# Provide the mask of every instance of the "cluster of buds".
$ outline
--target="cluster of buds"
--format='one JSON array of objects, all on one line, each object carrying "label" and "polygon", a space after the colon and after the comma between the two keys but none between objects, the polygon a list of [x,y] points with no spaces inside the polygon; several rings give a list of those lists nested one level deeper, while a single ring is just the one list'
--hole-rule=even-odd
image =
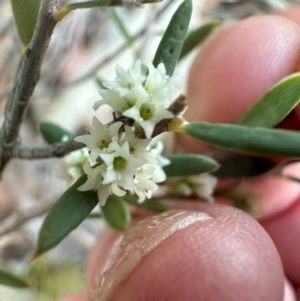
[{"label": "cluster of buds", "polygon": [[[105,89],[100,90],[101,99],[95,103],[94,108],[96,110],[105,103],[113,108],[115,120],[109,125],[104,125],[94,116],[92,123],[92,129],[90,134],[78,136],[75,140],[86,145],[83,153],[70,154],[64,161],[68,160],[69,172],[76,167],[76,176],[81,172],[87,174],[87,181],[77,189],[81,191],[93,190],[97,191],[100,204],[104,205],[109,195],[114,194],[118,196],[124,196],[127,192],[138,195],[139,203],[150,197],[158,187],[157,183],[165,182],[166,175],[162,167],[169,164],[169,160],[162,156],[163,144],[160,140],[155,145],[152,137],[155,126],[164,119],[170,119],[174,117],[174,113],[168,110],[179,94],[182,87],[182,81],[179,77],[167,77],[165,67],[161,63],[156,69],[151,62],[138,60],[130,70],[124,70],[120,66],[116,66],[116,80],[102,83]],[[132,122],[124,123],[125,119]],[[81,170],[77,169],[80,164]]]},{"label": "cluster of buds", "polygon": [[177,77],[170,77],[166,75],[165,67],[161,62],[156,69],[151,62],[138,60],[134,65],[132,69],[127,71],[117,65],[116,70],[117,78],[113,81],[108,81],[103,83],[104,89],[100,90],[101,99],[95,103],[94,108],[96,111],[102,104],[107,104],[114,110],[116,117],[123,116],[133,119],[138,126],[142,128],[147,138],[151,137],[155,127],[161,120],[173,118],[174,114],[169,109],[181,91],[183,82],[181,78]]},{"label": "cluster of buds", "polygon": [[168,164],[168,160],[160,155],[163,148],[161,142],[158,142],[155,148],[150,147],[151,139],[142,139],[136,138],[133,130],[128,125],[124,126],[124,133],[120,134],[120,130],[123,125],[121,122],[117,122],[107,127],[100,122],[94,116],[92,130],[90,135],[84,135],[76,137],[75,140],[83,143],[88,147],[91,161],[87,161],[83,166],[84,173],[89,177],[83,185],[78,188],[82,191],[91,190],[97,191],[100,204],[104,205],[108,196],[112,194],[120,196],[124,196],[128,191],[137,194],[140,202],[152,196],[152,192],[158,188],[157,183],[165,181],[166,177],[162,167]]},{"label": "cluster of buds", "polygon": [[83,174],[87,174],[87,181],[77,189],[85,191],[93,190],[97,191],[100,204],[105,205],[108,196],[112,194],[122,197],[129,193],[138,195],[138,202],[142,202],[147,198],[151,198],[154,191],[158,189],[158,183],[164,182],[169,188],[168,193],[189,196],[195,195],[213,202],[212,194],[216,185],[216,178],[208,174],[180,177],[173,177],[167,180],[163,167],[170,164],[169,160],[162,156],[163,144],[156,135],[166,131],[163,127],[157,132],[157,126],[166,122],[170,125],[175,119],[171,121],[174,117],[182,114],[186,107],[184,97],[178,97],[182,88],[182,80],[178,77],[167,77],[165,67],[161,62],[156,69],[151,62],[138,60],[131,69],[125,70],[119,66],[116,67],[116,77],[114,81],[107,81],[103,83],[104,89],[100,90],[101,99],[94,104],[95,110],[105,104],[110,106],[113,110],[114,120],[107,125],[102,124],[95,116],[93,120],[91,133],[76,137],[75,141],[83,143],[87,147],[67,155],[60,164],[63,171],[64,178],[74,180]]}]

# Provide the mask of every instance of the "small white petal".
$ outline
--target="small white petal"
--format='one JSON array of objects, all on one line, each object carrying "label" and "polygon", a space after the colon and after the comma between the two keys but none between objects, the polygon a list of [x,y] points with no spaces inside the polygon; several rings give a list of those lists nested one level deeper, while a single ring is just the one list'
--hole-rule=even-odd
[{"label": "small white petal", "polygon": [[131,108],[123,112],[123,115],[127,117],[129,117],[137,121],[137,119],[140,119],[140,112],[138,108],[134,106],[134,107]]},{"label": "small white petal", "polygon": [[109,166],[113,164],[113,161],[115,157],[114,154],[110,154],[102,153],[104,154],[100,154],[101,159],[102,159],[107,166]]},{"label": "small white petal", "polygon": [[157,68],[157,70],[161,73],[162,77],[166,77],[166,71],[165,67],[163,63],[160,63]]},{"label": "small white petal", "polygon": [[161,183],[165,181],[167,177],[166,176],[165,172],[164,171],[161,167],[157,166],[153,174],[153,179],[155,183]]},{"label": "small white petal", "polygon": [[153,131],[156,124],[152,121],[148,121],[140,120],[139,124],[143,129],[145,132],[146,137],[149,138],[152,136]]},{"label": "small white petal", "polygon": [[108,133],[110,136],[111,137],[116,137],[117,139],[119,131],[119,130],[122,125],[122,122],[116,122],[114,123],[108,127]]},{"label": "small white petal", "polygon": [[141,73],[142,63],[140,59],[139,58],[133,66],[131,71],[132,75],[132,77],[137,78],[141,77]]},{"label": "small white petal", "polygon": [[75,136],[74,141],[80,142],[88,146],[89,145],[93,144],[94,142],[94,137],[93,139],[92,135],[81,135],[76,137]]},{"label": "small white petal", "polygon": [[109,185],[104,185],[100,187],[97,191],[98,198],[101,206],[104,206],[106,203],[106,201],[108,197],[110,194],[110,190]]},{"label": "small white petal", "polygon": [[118,175],[115,170],[111,169],[108,169],[105,174],[104,177],[103,182],[101,183],[105,184],[103,185],[111,183],[117,180],[118,179]]},{"label": "small white petal", "polygon": [[99,109],[99,107],[100,107],[105,104],[106,104],[106,101],[103,99],[99,99],[101,100],[96,101],[93,106],[93,108],[95,111]]},{"label": "small white petal", "polygon": [[120,188],[115,181],[113,184],[112,182],[111,188],[113,193],[118,196],[122,196],[126,195],[127,192],[121,189]]},{"label": "small white petal", "polygon": [[127,79],[127,74],[126,70],[124,70],[121,66],[117,64],[115,68],[116,73],[117,77],[118,78],[123,82],[125,82]]},{"label": "small white petal", "polygon": [[79,187],[78,188],[79,191],[85,191],[94,190],[97,186],[99,182],[97,178],[92,178],[94,179],[88,179],[84,184]]}]

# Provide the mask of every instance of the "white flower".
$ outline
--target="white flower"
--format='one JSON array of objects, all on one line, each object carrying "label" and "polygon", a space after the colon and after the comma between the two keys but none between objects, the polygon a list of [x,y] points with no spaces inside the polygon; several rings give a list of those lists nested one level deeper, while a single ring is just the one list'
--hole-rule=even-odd
[{"label": "white flower", "polygon": [[116,75],[115,81],[107,81],[102,84],[108,89],[102,89],[98,92],[104,98],[98,101],[94,104],[94,109],[97,110],[102,104],[107,104],[113,108],[115,112],[120,113],[128,109],[134,105],[138,99],[142,99],[147,100],[149,97],[148,93],[144,89],[142,84],[145,80],[145,76],[142,71],[142,61],[138,60],[134,65],[131,70],[125,70],[117,64],[116,69]]},{"label": "white flower", "polygon": [[157,101],[162,101],[162,98],[166,102],[168,102],[168,106],[173,103],[176,98],[180,92],[182,88],[183,82],[180,77],[170,77],[166,75],[166,70],[164,64],[160,63],[156,69],[150,61],[144,60],[143,63],[148,69],[148,75],[145,84],[145,88],[149,94],[158,98]]},{"label": "white flower", "polygon": [[83,166],[86,162],[90,162],[90,158],[89,156],[88,149],[87,148],[83,148],[72,152],[64,157],[58,161],[59,171],[58,176],[63,179],[71,183],[78,179],[84,172],[83,170]]},{"label": "white flower", "polygon": [[93,107],[95,111],[96,110],[101,106],[104,104],[108,104],[110,107],[114,109],[114,111],[118,113],[119,111],[122,112],[130,108],[130,104],[125,98],[120,96],[116,91],[112,90],[105,89],[101,89],[100,91],[99,89],[99,93],[102,97],[102,99],[96,102],[95,103]]},{"label": "white flower", "polygon": [[146,137],[150,138],[153,132],[155,126],[160,120],[173,118],[174,116],[168,109],[178,96],[182,87],[182,80],[178,77],[170,77],[166,75],[165,67],[161,62],[156,69],[151,62],[138,60],[134,65],[132,69],[127,71],[117,65],[116,72],[117,75],[115,81],[104,82],[104,85],[107,89],[100,90],[100,94],[103,98],[95,103],[94,109],[98,109],[102,104],[107,104],[113,108],[117,115],[122,115],[133,119],[144,129]]},{"label": "white flower", "polygon": [[195,176],[191,176],[187,179],[189,184],[193,189],[197,196],[205,198],[208,202],[212,203],[214,200],[212,196],[213,193],[217,183],[217,178],[209,174],[200,174],[202,175]]},{"label": "white flower", "polygon": [[164,102],[159,103],[149,102],[144,102],[140,107],[134,106],[128,110],[124,111],[123,114],[125,116],[134,119],[143,129],[147,138],[151,137],[156,124],[160,121],[164,119],[170,119],[174,117],[173,113],[172,113],[165,108],[167,107]]},{"label": "white flower", "polygon": [[155,171],[156,166],[149,164],[145,164],[137,169],[134,178],[134,192],[138,195],[139,199],[138,202],[142,202],[147,198],[151,198],[152,194],[153,191],[158,189],[158,186],[154,181],[153,175]]},{"label": "white flower", "polygon": [[137,138],[132,130],[129,126],[125,126],[125,134],[124,141],[128,142],[129,146],[130,152],[134,157],[147,161],[151,159],[148,149],[148,145],[150,144],[151,140],[152,139],[141,139]]},{"label": "white flower", "polygon": [[103,160],[106,166],[106,172],[103,180],[103,184],[108,184],[117,181],[124,189],[129,190],[133,190],[133,180],[136,169],[145,163],[145,160],[138,159],[131,155],[128,142],[124,142],[116,151],[108,154],[100,154],[101,159]]},{"label": "white flower", "polygon": [[194,194],[205,199],[211,203],[214,201],[213,196],[212,196],[217,183],[217,178],[209,174],[205,174],[193,175],[185,177],[175,177],[169,178],[167,182],[168,182],[170,191],[174,193],[178,193],[185,196],[190,196]]},{"label": "white flower", "polygon": [[89,164],[85,164],[83,167],[85,174],[87,174],[88,178],[86,182],[77,189],[80,191],[84,191],[93,190],[97,191],[99,201],[101,206],[105,205],[107,199],[110,194],[114,194],[118,196],[124,196],[126,193],[126,191],[122,190],[118,185],[116,181],[113,182],[107,185],[103,184],[103,181],[106,170],[106,166],[103,164],[95,167],[91,167]]},{"label": "white flower", "polygon": [[[140,202],[152,196],[152,192],[158,188],[157,183],[165,181],[166,177],[162,167],[169,164],[169,160],[160,156],[163,149],[163,142],[158,142],[154,148],[149,145],[151,139],[141,139],[137,138],[132,130],[129,126],[124,126],[125,130],[124,135],[119,135],[120,123],[113,124],[107,128],[95,118],[93,120],[93,129],[91,135],[84,135],[76,138],[77,141],[85,143],[90,150],[90,160],[89,164],[85,164],[83,168],[88,178],[86,182],[78,188],[82,191],[91,190],[97,191],[101,206],[105,204],[107,197],[111,194],[115,194],[119,196],[123,196],[128,192],[137,194]],[[94,166],[90,163],[93,162]]]},{"label": "white flower", "polygon": [[166,158],[161,155],[163,150],[164,146],[162,141],[157,141],[157,142],[156,146],[150,149],[149,152],[149,153],[155,161],[156,163],[155,167],[156,165],[155,171],[153,176],[156,183],[158,183],[162,182],[166,180],[166,175],[162,167],[166,166],[170,164],[170,160]]},{"label": "white flower", "polygon": [[82,135],[75,138],[74,140],[78,142],[84,143],[90,150],[91,159],[94,161],[98,158],[99,154],[106,151],[111,142],[118,139],[118,133],[120,128],[122,124],[121,122],[117,122],[113,124],[108,127],[104,125],[94,116],[92,123],[92,129],[91,134],[87,135]]}]

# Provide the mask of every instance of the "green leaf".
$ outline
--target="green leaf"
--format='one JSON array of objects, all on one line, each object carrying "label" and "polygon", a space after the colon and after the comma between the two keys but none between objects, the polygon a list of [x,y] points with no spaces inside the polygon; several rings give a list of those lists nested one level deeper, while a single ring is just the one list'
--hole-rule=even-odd
[{"label": "green leaf", "polygon": [[15,22],[20,39],[25,48],[30,42],[33,36],[35,28],[37,21],[41,0],[11,0],[11,4]]},{"label": "green leaf", "polygon": [[137,197],[132,195],[126,195],[124,198],[126,202],[127,202],[133,205],[151,210],[158,212],[165,212],[171,210],[171,208],[170,207],[166,205],[161,203],[154,199],[147,199],[143,202],[139,203]]},{"label": "green leaf", "polygon": [[48,144],[52,144],[62,142],[63,137],[66,137],[71,138],[72,136],[72,134],[67,130],[53,123],[47,122],[44,122],[40,123],[40,131],[44,139],[45,139]]},{"label": "green leaf", "polygon": [[300,99],[300,72],[292,75],[285,78],[273,87],[257,102],[238,119],[237,124],[254,127],[264,127],[271,128],[275,126],[283,120],[295,107],[299,103]]},{"label": "green leaf", "polygon": [[237,125],[225,124],[212,124],[201,122],[194,122],[186,125],[182,126],[181,130],[187,134],[203,142],[216,146],[238,152],[260,155],[268,155],[290,157],[300,157],[300,133],[294,131],[260,128],[254,128]]},{"label": "green leaf", "polygon": [[83,175],[67,190],[65,192],[54,205],[46,217],[39,234],[36,253],[36,257],[54,247],[72,231],[81,224],[84,219],[88,217],[88,216],[98,203],[98,197],[96,191],[79,191],[78,188],[87,181],[87,176]]},{"label": "green leaf", "polygon": [[6,271],[0,269],[0,284],[3,285],[4,285],[17,288],[28,288],[30,285],[24,280]]},{"label": "green leaf", "polygon": [[180,54],[179,59],[180,60],[193,50],[193,49],[201,44],[215,29],[220,23],[220,21],[212,21],[210,22],[205,24],[200,27],[189,34],[186,38],[184,43]]},{"label": "green leaf", "polygon": [[124,231],[126,229],[130,222],[130,214],[128,209],[124,200],[117,196],[113,195],[111,195],[107,200],[105,205],[101,207],[103,216],[106,221],[108,225],[115,229],[120,231]]},{"label": "green leaf", "polygon": [[192,1],[190,0],[183,1],[174,14],[163,36],[156,52],[153,63],[156,68],[162,62],[165,66],[167,75],[172,76],[174,71],[182,49],[186,36],[192,12]]},{"label": "green leaf", "polygon": [[208,157],[200,155],[190,154],[174,154],[165,156],[171,161],[171,165],[164,166],[164,171],[168,177],[179,176],[185,176],[203,173],[212,171],[218,169],[219,165],[216,161]]}]

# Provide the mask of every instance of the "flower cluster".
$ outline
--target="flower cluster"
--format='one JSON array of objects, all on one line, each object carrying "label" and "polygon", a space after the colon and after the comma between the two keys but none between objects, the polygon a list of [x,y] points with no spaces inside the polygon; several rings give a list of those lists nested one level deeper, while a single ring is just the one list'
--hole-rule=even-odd
[{"label": "flower cluster", "polygon": [[194,195],[198,197],[206,199],[208,202],[212,203],[214,200],[212,195],[215,189],[217,182],[217,178],[209,174],[200,174],[198,175],[194,175],[182,177],[177,177],[169,178],[167,182],[168,187],[171,194],[177,194],[185,196],[190,196]]},{"label": "flower cluster", "polygon": [[89,153],[87,148],[84,148],[77,150],[70,153],[61,159],[58,163],[59,170],[58,175],[61,178],[65,180],[71,184],[76,180],[82,175],[84,174],[83,165],[87,163],[91,163]]},{"label": "flower cluster", "polygon": [[90,163],[88,160],[83,166],[84,171],[88,177],[87,181],[77,189],[82,191],[91,190],[96,190],[101,205],[104,205],[109,195],[114,194],[118,196],[124,196],[128,191],[137,194],[141,203],[146,198],[151,197],[153,191],[158,188],[157,183],[164,181],[166,177],[162,167],[170,162],[161,156],[162,144],[159,142],[155,148],[149,146],[151,139],[142,139],[136,138],[132,129],[128,126],[124,126],[124,133],[120,133],[120,129],[123,125],[120,121],[108,126],[101,124],[95,116],[92,123],[92,130],[90,135],[84,135],[76,137],[75,140],[83,143],[88,147],[90,156]]},{"label": "flower cluster", "polygon": [[168,109],[178,96],[182,88],[182,79],[178,77],[171,77],[167,76],[165,67],[161,62],[156,69],[150,61],[142,60],[138,60],[130,70],[125,70],[119,66],[116,67],[116,77],[114,81],[107,81],[102,84],[106,89],[100,90],[101,99],[95,103],[94,108],[96,110],[103,104],[109,105],[114,111],[117,117],[122,115],[133,119],[144,131],[147,138],[150,138],[157,123],[164,119],[173,118],[174,114]]}]

